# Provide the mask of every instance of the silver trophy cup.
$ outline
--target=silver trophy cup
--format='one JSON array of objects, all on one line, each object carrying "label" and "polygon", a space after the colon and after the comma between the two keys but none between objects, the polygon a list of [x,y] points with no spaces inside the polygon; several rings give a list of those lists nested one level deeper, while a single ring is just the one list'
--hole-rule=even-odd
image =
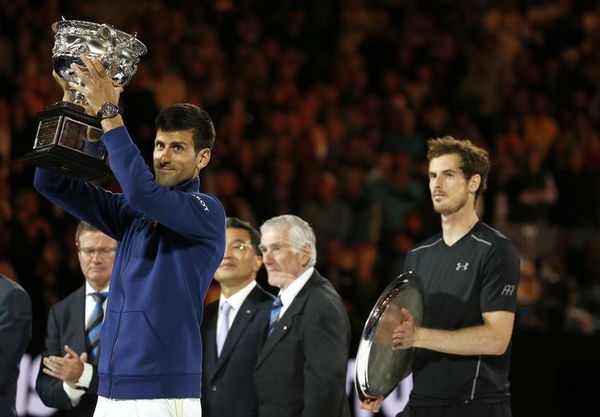
[{"label": "silver trophy cup", "polygon": [[[72,89],[72,100],[68,102],[60,102],[50,106],[38,115],[39,124],[32,152],[25,155],[22,159],[34,165],[54,170],[76,178],[88,180],[106,177],[112,174],[107,162],[107,152],[100,139],[102,131],[99,119],[85,113],[84,108],[86,104],[85,97]],[[135,74],[140,57],[147,52],[146,46],[133,35],[115,29],[113,25],[74,20],[63,20],[53,24],[52,28],[55,33],[55,41],[52,53],[53,68],[60,77],[69,82],[83,84],[70,67],[72,63],[84,65],[79,56],[83,55],[99,60],[114,81],[125,86]]]}]

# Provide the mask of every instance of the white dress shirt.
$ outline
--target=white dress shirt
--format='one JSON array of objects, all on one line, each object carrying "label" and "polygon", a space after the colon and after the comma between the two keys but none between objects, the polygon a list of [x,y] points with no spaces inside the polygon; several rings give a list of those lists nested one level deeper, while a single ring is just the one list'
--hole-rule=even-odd
[{"label": "white dress shirt", "polygon": [[[256,281],[252,280],[251,282],[234,294],[227,298],[221,293],[219,301],[219,309],[222,304],[226,301],[230,304],[232,308],[229,314],[228,319],[228,329],[230,329],[233,322],[237,314],[246,298],[256,285]],[[217,321],[217,341],[219,336],[218,332],[220,331],[221,327],[221,314],[219,314]]]},{"label": "white dress shirt", "polygon": [[278,293],[282,303],[282,306],[279,315],[280,320],[297,295],[312,275],[314,271],[314,267],[311,266],[283,290]]}]

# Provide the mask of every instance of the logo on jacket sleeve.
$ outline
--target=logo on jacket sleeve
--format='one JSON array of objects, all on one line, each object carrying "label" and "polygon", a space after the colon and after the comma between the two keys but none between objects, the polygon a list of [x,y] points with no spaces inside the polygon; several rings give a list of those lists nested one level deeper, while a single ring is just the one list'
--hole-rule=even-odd
[{"label": "logo on jacket sleeve", "polygon": [[205,212],[206,211],[209,211],[209,209],[207,205],[202,199],[199,195],[195,194],[192,194],[200,203],[203,207]]}]

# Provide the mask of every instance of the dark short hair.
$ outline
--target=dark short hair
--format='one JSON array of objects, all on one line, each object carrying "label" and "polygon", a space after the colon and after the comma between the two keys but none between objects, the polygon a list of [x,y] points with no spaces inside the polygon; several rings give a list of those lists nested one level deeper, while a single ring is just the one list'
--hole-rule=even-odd
[{"label": "dark short hair", "polygon": [[82,234],[86,232],[102,232],[90,224],[86,222],[82,221],[80,221],[76,229],[75,236],[75,240],[78,245],[79,243],[79,239]]},{"label": "dark short hair", "polygon": [[205,148],[212,149],[216,135],[214,125],[208,113],[199,107],[189,103],[179,103],[164,108],[158,115],[155,120],[155,125],[158,130],[169,132],[193,129],[194,148],[196,153]]},{"label": "dark short hair", "polygon": [[226,222],[226,228],[237,228],[246,230],[249,233],[252,246],[254,248],[256,255],[261,256],[261,252],[259,248],[261,236],[257,229],[248,223],[236,217],[227,217]]},{"label": "dark short hair", "polygon": [[457,154],[460,158],[460,167],[466,179],[470,179],[475,173],[481,176],[481,182],[475,196],[476,199],[487,187],[487,179],[490,167],[490,164],[488,152],[484,149],[475,145],[470,140],[460,140],[456,139],[451,136],[445,136],[441,138],[435,138],[428,140],[428,150],[427,157],[428,161],[447,154]]}]

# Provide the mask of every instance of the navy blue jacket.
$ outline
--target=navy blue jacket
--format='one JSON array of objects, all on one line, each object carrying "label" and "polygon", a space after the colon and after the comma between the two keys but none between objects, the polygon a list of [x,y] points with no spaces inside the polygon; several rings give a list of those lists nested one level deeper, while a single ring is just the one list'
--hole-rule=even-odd
[{"label": "navy blue jacket", "polygon": [[146,165],[138,149],[131,140],[125,127],[119,127],[104,134],[103,139],[109,154],[111,167],[124,193],[113,193],[91,184],[38,168],[34,180],[35,188],[48,199],[76,217],[89,223],[118,241],[106,314],[102,328],[99,366],[99,395],[116,399],[196,398],[201,396],[202,345],[200,332],[205,294],[224,253],[225,237],[225,213],[219,201],[213,196],[199,193],[199,179],[195,178],[171,188],[160,186]]}]

